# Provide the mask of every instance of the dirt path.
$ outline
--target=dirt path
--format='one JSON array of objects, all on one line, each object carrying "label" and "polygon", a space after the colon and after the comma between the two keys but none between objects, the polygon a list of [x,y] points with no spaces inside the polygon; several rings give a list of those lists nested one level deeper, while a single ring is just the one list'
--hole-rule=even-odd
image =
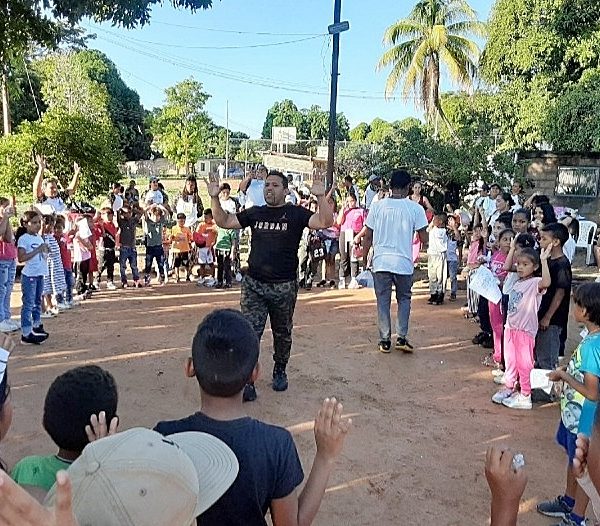
[{"label": "dirt path", "polygon": [[[525,454],[530,479],[519,516],[521,525],[546,525],[552,522],[535,514],[535,502],[561,493],[564,482],[564,457],[553,439],[558,417],[557,405],[538,408],[531,412],[512,412],[489,402],[494,389],[489,370],[479,365],[482,351],[469,342],[477,327],[460,317],[457,303],[435,308],[425,305],[426,292],[417,285],[413,302],[411,337],[418,350],[412,357],[395,352],[387,356],[376,351],[375,303],[372,290],[301,292],[295,316],[294,345],[289,369],[290,389],[285,393],[275,393],[267,386],[272,367],[270,331],[266,331],[261,358],[263,377],[258,383],[259,399],[246,407],[251,415],[288,427],[294,434],[306,472],[310,468],[314,447],[311,423],[321,398],[334,395],[342,399],[347,412],[353,414],[355,426],[331,482],[316,523],[323,526],[338,524],[393,526],[405,524],[487,525],[489,496],[483,473],[484,452],[489,443],[507,443]],[[23,455],[53,453],[54,447],[41,428],[42,403],[48,386],[55,376],[73,366],[94,362],[110,370],[117,379],[120,395],[120,415],[123,428],[154,425],[158,420],[185,416],[198,408],[198,391],[195,382],[184,378],[182,365],[198,322],[214,307],[238,307],[239,291],[202,290],[189,283],[149,289],[98,293],[91,301],[45,324],[52,337],[43,347],[19,347],[11,361],[10,372],[15,410],[13,427],[0,452],[10,466]]]}]

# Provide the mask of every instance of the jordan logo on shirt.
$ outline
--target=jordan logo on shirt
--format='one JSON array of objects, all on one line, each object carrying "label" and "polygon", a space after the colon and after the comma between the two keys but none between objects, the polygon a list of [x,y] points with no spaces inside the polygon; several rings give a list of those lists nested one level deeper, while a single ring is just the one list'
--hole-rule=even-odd
[{"label": "jordan logo on shirt", "polygon": [[[262,221],[256,221],[254,225],[254,230],[267,231],[287,231],[288,227],[287,222],[281,222],[281,220],[276,222]],[[285,214],[281,219],[285,219]]]}]

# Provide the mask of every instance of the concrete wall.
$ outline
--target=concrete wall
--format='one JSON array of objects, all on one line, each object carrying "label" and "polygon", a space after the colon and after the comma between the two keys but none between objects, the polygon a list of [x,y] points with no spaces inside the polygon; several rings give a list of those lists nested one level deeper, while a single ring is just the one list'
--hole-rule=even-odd
[{"label": "concrete wall", "polygon": [[559,167],[589,167],[600,168],[600,158],[592,155],[588,156],[572,154],[544,154],[537,157],[532,153],[523,159],[528,163],[525,169],[525,177],[533,182],[535,186],[534,190],[548,196],[554,206],[562,206],[580,210],[580,214],[591,220],[598,222],[600,210],[600,197],[590,198],[586,197],[558,196],[555,193]]}]

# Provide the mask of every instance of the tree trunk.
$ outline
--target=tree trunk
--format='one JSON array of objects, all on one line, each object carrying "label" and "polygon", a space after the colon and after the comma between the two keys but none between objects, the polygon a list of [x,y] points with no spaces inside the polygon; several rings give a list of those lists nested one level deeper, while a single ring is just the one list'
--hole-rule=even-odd
[{"label": "tree trunk", "polygon": [[1,97],[2,101],[3,119],[3,127],[4,135],[9,135],[11,131],[10,105],[8,89],[8,80],[7,69],[5,65],[2,65],[2,74],[0,83]]}]

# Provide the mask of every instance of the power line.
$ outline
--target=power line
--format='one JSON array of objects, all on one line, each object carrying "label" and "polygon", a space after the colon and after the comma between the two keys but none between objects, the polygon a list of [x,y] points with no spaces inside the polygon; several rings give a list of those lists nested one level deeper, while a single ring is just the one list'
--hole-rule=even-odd
[{"label": "power line", "polygon": [[[293,83],[277,79],[267,79],[263,77],[256,77],[252,79],[253,76],[242,72],[235,72],[231,74],[220,71],[218,67],[209,64],[197,65],[200,63],[195,63],[155,50],[142,50],[135,47],[125,45],[122,41],[117,41],[107,37],[100,36],[99,38],[120,47],[151,58],[188,70],[202,73],[207,75],[234,81],[246,84],[264,87],[279,90],[326,97],[329,93],[325,91],[317,91],[322,87],[308,86],[306,89],[298,87]],[[362,92],[353,90],[344,90],[338,95],[343,98],[367,100],[397,100],[402,97],[386,97],[381,95],[368,95],[369,92]],[[401,98],[408,99],[416,99],[415,95]],[[127,40],[127,37],[121,37],[122,39]],[[265,80],[270,80],[273,82],[268,82]]]},{"label": "power line", "polygon": [[[248,49],[281,46],[304,42],[328,36],[327,34],[319,34],[297,39],[284,41],[256,44],[225,46],[197,46],[181,44],[174,44],[159,42],[149,41],[132,37],[126,37],[131,41],[143,44],[147,44],[165,47],[191,49],[220,50],[227,50]],[[99,30],[108,33],[117,37],[121,37],[123,36],[99,26],[90,26],[95,30]]]},{"label": "power line", "polygon": [[192,29],[202,31],[223,33],[236,34],[241,34],[265,36],[321,36],[321,33],[291,33],[269,32],[254,32],[241,30],[210,28],[170,23],[159,21],[152,19],[151,23],[174,27]]}]

